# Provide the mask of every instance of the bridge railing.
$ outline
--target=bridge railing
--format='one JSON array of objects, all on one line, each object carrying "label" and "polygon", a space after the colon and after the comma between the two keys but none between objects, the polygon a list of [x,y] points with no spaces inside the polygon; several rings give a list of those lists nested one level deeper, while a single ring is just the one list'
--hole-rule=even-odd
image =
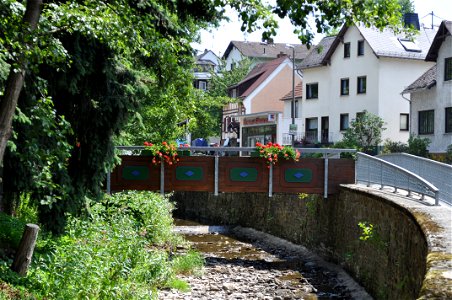
[{"label": "bridge railing", "polygon": [[357,155],[357,161],[355,165],[356,171],[356,183],[365,183],[368,187],[372,184],[378,184],[382,190],[385,186],[394,188],[394,193],[399,189],[407,190],[409,198],[413,192],[420,194],[423,201],[426,195],[435,199],[435,205],[439,205],[439,191],[437,187],[418,175],[408,170],[379,158],[358,152]]},{"label": "bridge railing", "polygon": [[405,153],[392,153],[390,154],[383,154],[378,156],[379,158],[397,165],[418,175],[436,186],[439,190],[438,196],[440,201],[443,201],[452,204],[452,165],[441,163],[436,161],[413,155]]},{"label": "bridge railing", "polygon": [[[248,156],[257,149],[254,147],[179,147],[177,151],[190,152],[193,157],[192,160],[196,158],[198,162],[204,156],[208,156],[204,161],[213,161],[213,169],[214,194],[217,195],[221,187],[220,176],[220,171],[224,173],[225,167],[230,158],[222,156]],[[355,153],[356,149],[340,149],[318,148],[299,148],[302,155],[307,154],[320,153],[323,160],[323,173],[321,168],[315,167],[315,174],[320,177],[315,178],[318,183],[319,178],[323,177],[323,186],[322,190],[325,198],[328,196],[329,178],[334,183],[341,178],[352,176],[354,182],[354,174],[347,171],[343,170],[344,175],[340,175],[341,170],[337,169],[340,164],[336,158],[340,158],[340,153]],[[139,155],[145,148],[142,146],[118,146],[117,148],[122,154],[127,155],[122,158],[130,160],[130,156]],[[158,177],[160,181],[160,192],[164,195],[165,187],[166,168],[163,162],[160,166],[160,174]],[[273,186],[274,181],[273,170],[273,165],[270,165],[268,175],[268,188],[269,196],[271,197],[274,189]],[[111,173],[107,174],[107,192],[111,193]],[[184,163],[182,155],[181,161],[175,168],[182,168]],[[335,159],[335,162],[331,162],[331,167],[329,167],[329,159]],[[279,167],[276,170],[279,177],[281,173]],[[281,186],[275,186],[276,189],[281,190]],[[315,163],[316,167],[321,164]],[[332,172],[330,177],[328,172]],[[261,174],[266,177],[267,175]],[[155,175],[153,178],[157,178]]]}]

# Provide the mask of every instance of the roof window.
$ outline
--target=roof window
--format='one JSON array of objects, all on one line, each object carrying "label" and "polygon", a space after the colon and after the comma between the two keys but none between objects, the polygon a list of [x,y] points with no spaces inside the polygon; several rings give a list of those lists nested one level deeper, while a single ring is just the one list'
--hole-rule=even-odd
[{"label": "roof window", "polygon": [[409,39],[405,38],[398,38],[399,41],[406,51],[413,52],[422,52],[421,48],[413,41]]}]

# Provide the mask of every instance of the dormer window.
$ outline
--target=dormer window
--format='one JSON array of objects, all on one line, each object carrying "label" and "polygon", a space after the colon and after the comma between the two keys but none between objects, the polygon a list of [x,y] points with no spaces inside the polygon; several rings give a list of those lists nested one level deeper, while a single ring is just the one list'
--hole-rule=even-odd
[{"label": "dormer window", "polygon": [[350,56],[350,43],[348,42],[349,43],[344,43],[344,58],[349,58]]},{"label": "dormer window", "polygon": [[398,38],[399,41],[406,51],[413,52],[422,52],[421,48],[416,44],[413,40],[405,38]]},{"label": "dormer window", "polygon": [[357,49],[357,55],[359,56],[363,56],[364,54],[364,40],[360,40],[359,42],[358,40]]}]

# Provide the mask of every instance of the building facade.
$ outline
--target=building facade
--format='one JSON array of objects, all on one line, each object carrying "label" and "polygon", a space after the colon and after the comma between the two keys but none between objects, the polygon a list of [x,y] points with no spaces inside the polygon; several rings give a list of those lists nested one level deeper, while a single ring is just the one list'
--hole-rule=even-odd
[{"label": "building facade", "polygon": [[448,146],[452,144],[452,34],[452,21],[443,21],[440,26],[426,57],[426,61],[437,63],[404,90],[402,94],[409,94],[411,102],[411,122],[410,131],[413,135],[430,139],[429,153],[442,153],[446,152]]},{"label": "building facade", "polygon": [[[371,28],[353,25],[343,27],[337,36],[331,37],[326,37],[315,47],[311,51],[300,66],[303,72],[303,100],[299,103],[298,124],[299,135],[313,139],[313,135],[317,135],[316,142],[333,143],[342,139],[342,134],[349,126],[350,122],[365,110],[379,116],[385,121],[385,129],[381,138],[396,141],[407,141],[409,134],[408,122],[409,118],[409,103],[399,92],[434,64],[424,60],[436,31],[425,29],[421,30],[414,40],[409,40],[402,36],[398,36],[387,30],[381,32]],[[289,132],[287,127],[284,132]]]}]

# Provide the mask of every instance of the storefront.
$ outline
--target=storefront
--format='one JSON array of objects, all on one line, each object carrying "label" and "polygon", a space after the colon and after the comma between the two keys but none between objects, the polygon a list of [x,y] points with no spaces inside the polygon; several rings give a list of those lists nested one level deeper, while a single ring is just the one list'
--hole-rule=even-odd
[{"label": "storefront", "polygon": [[269,142],[276,143],[280,143],[281,137],[280,128],[279,130],[278,122],[282,117],[282,112],[263,112],[259,113],[240,116],[241,132],[240,136],[241,138],[240,145],[244,147],[254,147],[257,141],[258,142],[265,144]]}]

